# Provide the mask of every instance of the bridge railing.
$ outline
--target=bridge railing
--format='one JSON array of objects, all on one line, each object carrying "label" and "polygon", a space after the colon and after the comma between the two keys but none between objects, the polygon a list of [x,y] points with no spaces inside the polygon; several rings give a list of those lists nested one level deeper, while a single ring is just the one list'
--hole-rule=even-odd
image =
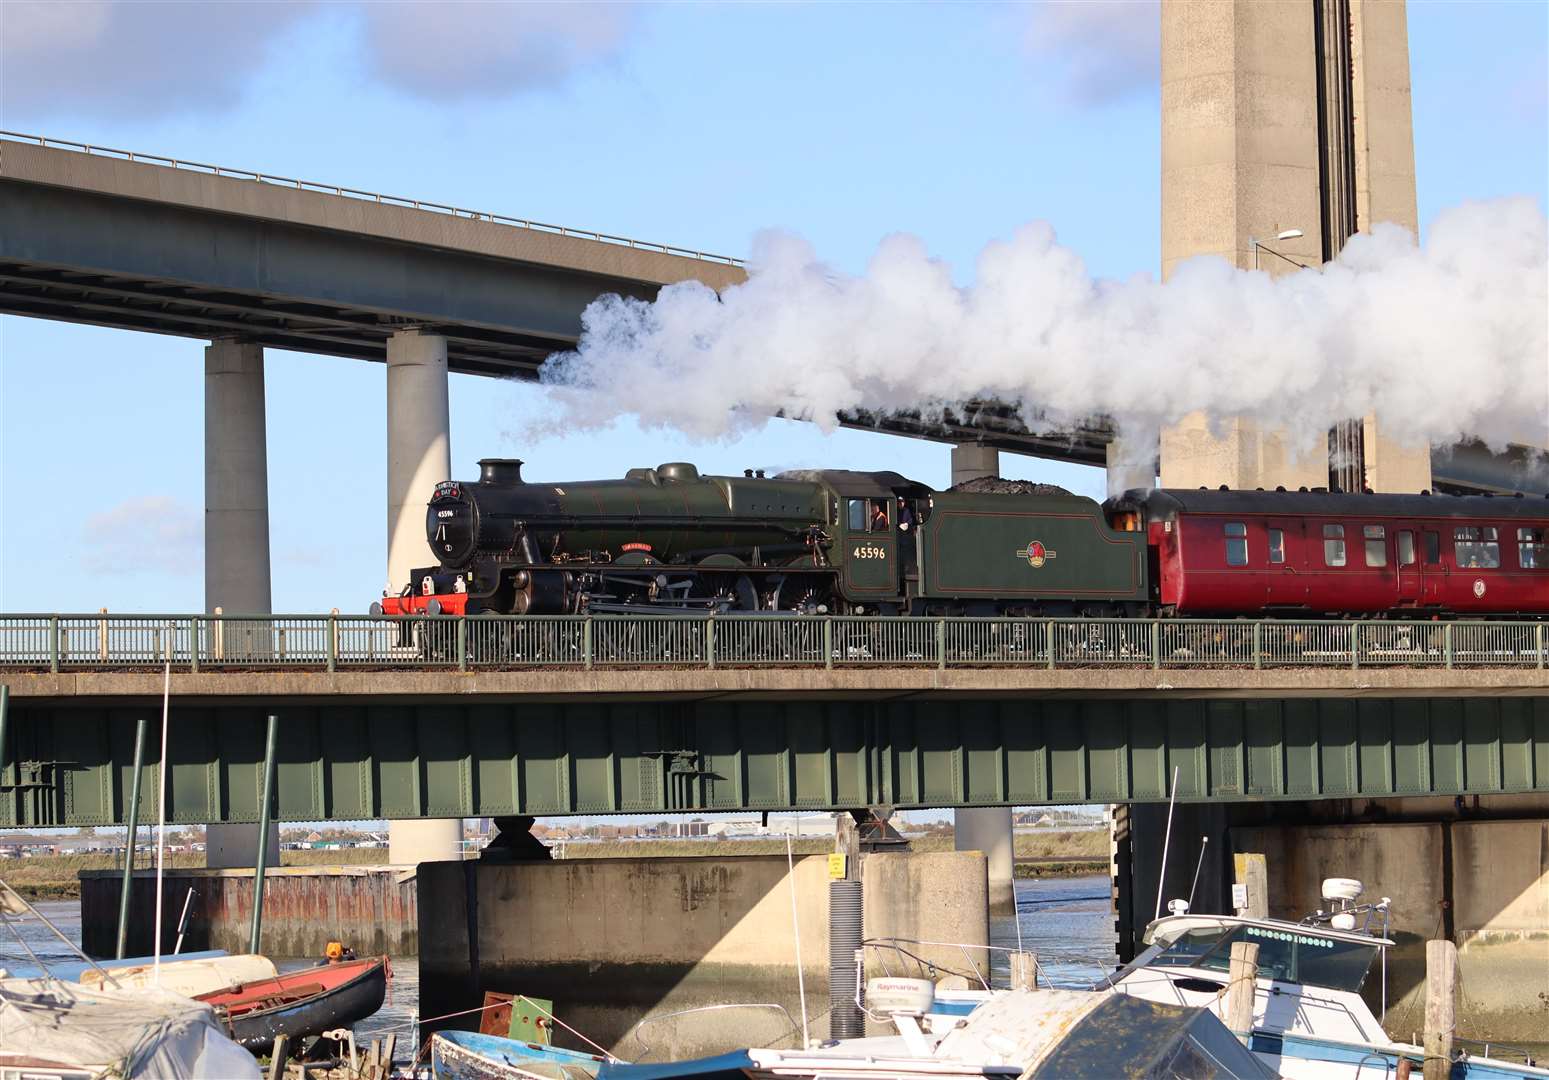
[{"label": "bridge railing", "polygon": [[0,615],[0,670],[61,671],[159,669],[168,661],[179,671],[278,669],[318,670],[726,667],[917,667],[1152,668],[1313,668],[1454,667],[1545,668],[1549,660],[1545,623],[1526,621],[1123,620],[1109,619],[715,616],[378,617],[342,615]]}]

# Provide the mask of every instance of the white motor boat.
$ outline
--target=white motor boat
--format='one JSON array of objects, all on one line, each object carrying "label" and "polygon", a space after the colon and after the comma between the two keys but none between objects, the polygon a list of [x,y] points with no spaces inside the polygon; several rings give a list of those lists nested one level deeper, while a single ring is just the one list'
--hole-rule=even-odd
[{"label": "white motor boat", "polygon": [[[1266,1064],[1290,1080],[1363,1080],[1394,1075],[1405,1058],[1417,1077],[1424,1060],[1423,1047],[1390,1039],[1362,996],[1362,989],[1373,976],[1382,980],[1380,998],[1386,999],[1386,950],[1394,944],[1386,936],[1389,898],[1370,904],[1357,903],[1364,886],[1354,879],[1330,878],[1323,883],[1323,895],[1330,908],[1299,921],[1192,913],[1182,900],[1168,904],[1173,914],[1151,922],[1144,935],[1148,948],[1112,977],[1113,991],[1159,1003],[1204,1007],[1226,1020],[1229,964],[1233,945],[1245,941],[1259,946],[1251,1032],[1237,1032]],[[1453,1079],[1549,1078],[1549,1069],[1499,1058],[1464,1056],[1453,1066]]]}]

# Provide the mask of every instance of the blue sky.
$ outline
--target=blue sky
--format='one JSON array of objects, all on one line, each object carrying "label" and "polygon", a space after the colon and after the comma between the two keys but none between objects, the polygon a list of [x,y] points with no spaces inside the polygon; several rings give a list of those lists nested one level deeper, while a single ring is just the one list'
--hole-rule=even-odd
[{"label": "blue sky", "polygon": [[[917,234],[965,280],[979,247],[1030,220],[1047,219],[1101,276],[1153,274],[1158,262],[1158,135],[1153,8],[1149,4],[470,6],[311,4],[188,6],[107,2],[73,5],[68,23],[24,3],[0,4],[1,127],[397,193],[739,255],[757,230],[777,225],[804,234],[834,266],[858,270],[880,239],[898,230]],[[202,609],[202,342],[0,317],[0,611],[187,611]],[[385,374],[380,364],[269,351],[267,394],[274,599],[276,611],[362,610],[381,592],[385,557]],[[1549,198],[1548,4],[1410,3],[1409,12],[1421,226],[1458,201],[1509,194]],[[940,486],[948,479],[945,446],[780,422],[739,442],[692,445],[674,434],[622,425],[602,434],[532,440],[524,434],[541,404],[530,386],[453,376],[451,453],[460,476],[481,456],[520,455],[542,479],[619,475],[628,467],[686,458],[711,471],[820,465],[895,469]],[[1099,472],[1005,456],[1002,470],[1101,495]]]}]

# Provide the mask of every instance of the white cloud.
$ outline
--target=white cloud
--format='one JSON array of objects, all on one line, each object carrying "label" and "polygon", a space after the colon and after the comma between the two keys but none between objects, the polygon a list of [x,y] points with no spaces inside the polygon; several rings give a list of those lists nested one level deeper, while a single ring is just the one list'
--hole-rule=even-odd
[{"label": "white cloud", "polygon": [[1159,83],[1160,35],[1160,0],[1046,0],[1031,7],[1027,36],[1028,46],[1040,64],[1046,65],[1062,85],[1067,98],[1082,106],[1103,106],[1134,96],[1154,93]]},{"label": "white cloud", "polygon": [[[330,33],[346,27],[366,78],[416,96],[438,101],[501,97],[562,84],[580,71],[615,59],[635,26],[643,5],[409,0],[329,6],[307,0],[190,3],[177,0],[0,0],[0,104],[11,127],[33,116],[84,114],[112,118],[219,112],[238,103],[251,80],[262,71],[281,35],[303,24]],[[324,20],[343,9],[354,16],[341,23]]]},{"label": "white cloud", "polygon": [[0,4],[0,101],[11,125],[15,115],[88,113],[113,118],[138,117],[175,112],[214,112],[237,102],[245,81],[263,61],[265,50],[283,30],[315,9],[308,0],[280,3],[257,2],[189,3],[164,0],[3,0]]},{"label": "white cloud", "polygon": [[383,3],[363,5],[365,59],[369,70],[383,82],[419,97],[441,101],[500,96],[562,84],[581,70],[614,61],[636,23],[640,5],[600,3],[486,3],[473,0],[446,0],[440,3]]},{"label": "white cloud", "polygon": [[142,496],[125,500],[109,510],[90,516],[83,526],[84,565],[91,572],[113,575],[127,575],[143,573],[166,573],[185,575],[201,573],[203,564],[203,520],[200,512],[168,496]]}]

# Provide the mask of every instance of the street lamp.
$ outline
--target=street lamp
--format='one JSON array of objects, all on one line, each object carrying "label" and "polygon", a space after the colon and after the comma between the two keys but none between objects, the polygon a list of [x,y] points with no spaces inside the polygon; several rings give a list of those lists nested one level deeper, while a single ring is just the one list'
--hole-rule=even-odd
[{"label": "street lamp", "polygon": [[[1250,237],[1250,245],[1253,255],[1253,268],[1256,272],[1260,268],[1259,261],[1259,251],[1261,247],[1273,255],[1300,268],[1306,268],[1305,264],[1300,263],[1268,247],[1265,242]],[[1282,231],[1274,238],[1277,242],[1301,238],[1305,235],[1301,229],[1291,228]]]}]

